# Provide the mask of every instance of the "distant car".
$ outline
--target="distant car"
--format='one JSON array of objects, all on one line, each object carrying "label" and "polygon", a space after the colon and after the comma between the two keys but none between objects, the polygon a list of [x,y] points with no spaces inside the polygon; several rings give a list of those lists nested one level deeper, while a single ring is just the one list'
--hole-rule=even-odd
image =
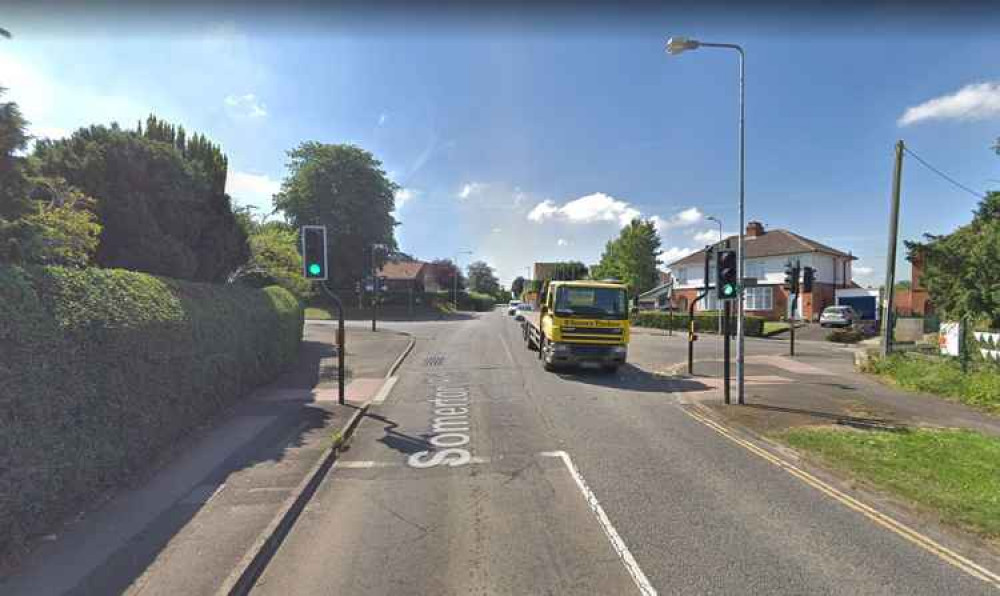
[{"label": "distant car", "polygon": [[517,312],[515,316],[515,320],[520,321],[524,321],[524,312],[530,312],[534,310],[531,304],[521,303],[516,306]]},{"label": "distant car", "polygon": [[853,326],[859,319],[857,312],[850,306],[830,306],[824,309],[820,317],[820,323],[821,327],[844,327]]},{"label": "distant car", "polygon": [[518,305],[520,304],[520,300],[512,300],[509,302],[508,315],[513,315],[516,313]]}]

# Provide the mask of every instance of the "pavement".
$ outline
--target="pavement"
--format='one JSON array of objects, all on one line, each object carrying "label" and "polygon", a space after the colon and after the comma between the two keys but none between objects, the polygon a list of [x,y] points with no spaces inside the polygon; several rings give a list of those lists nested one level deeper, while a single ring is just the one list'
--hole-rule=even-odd
[{"label": "pavement", "polygon": [[[989,594],[1000,590],[1000,561],[994,553],[930,520],[866,493],[758,437],[723,415],[712,371],[720,338],[705,336],[697,344],[694,378],[669,371],[687,356],[683,337],[636,333],[630,346],[629,363],[613,375],[584,369],[545,373],[535,353],[525,347],[519,326],[500,310],[452,320],[391,323],[383,329],[409,333],[417,342],[395,375],[399,378],[382,402],[372,404],[253,584],[254,594],[703,594]],[[796,387],[800,407],[817,391],[830,391],[834,402],[852,391],[834,385],[852,383],[852,351],[819,342],[803,343],[796,359],[784,358],[780,342],[747,339],[748,381],[748,400],[761,405]],[[146,565],[157,581],[130,585],[133,593],[212,594],[233,571],[235,557],[216,548],[206,530],[189,520],[176,523],[191,541],[172,541],[178,552],[199,553],[206,561],[177,557],[174,574],[157,574],[157,565]],[[222,528],[238,528],[243,519],[230,514]],[[776,416],[793,414],[756,408],[736,408]],[[899,402],[926,399],[900,393]]]},{"label": "pavement", "polygon": [[307,323],[298,361],[290,370],[219,417],[219,424],[191,438],[141,485],[121,492],[96,510],[86,512],[38,544],[21,568],[0,582],[0,593],[5,595],[76,594],[213,594],[298,490],[302,481],[330,449],[331,439],[363,405],[377,398],[391,367],[410,344],[410,337],[401,333],[350,328],[346,334],[347,404],[337,403],[335,327]]}]

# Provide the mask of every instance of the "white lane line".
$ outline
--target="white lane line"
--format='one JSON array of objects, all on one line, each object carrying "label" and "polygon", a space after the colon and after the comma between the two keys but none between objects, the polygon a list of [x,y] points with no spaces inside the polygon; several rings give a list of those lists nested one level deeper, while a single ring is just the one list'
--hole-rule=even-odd
[{"label": "white lane line", "polygon": [[396,376],[392,376],[387,379],[371,402],[373,404],[382,404],[388,396],[400,377]]},{"label": "white lane line", "polygon": [[498,334],[502,345],[510,361],[511,365],[516,365],[515,360],[504,336],[504,332],[502,329]]},{"label": "white lane line", "polygon": [[839,490],[809,473],[754,444],[733,434],[730,430],[704,415],[689,408],[682,408],[686,414],[733,442],[741,446],[851,509],[863,515],[878,525],[898,535],[960,570],[995,587],[1000,589],[1000,575],[993,572],[935,541],[929,537]]},{"label": "white lane line", "polygon": [[594,513],[613,547],[642,595],[656,596],[657,592],[643,572],[622,539],[613,526],[598,500],[588,487],[582,476],[572,462],[567,452],[563,451],[540,452],[541,456],[561,458],[582,493],[590,508]]},{"label": "white lane line", "polygon": [[[376,468],[399,467],[404,467],[403,463],[399,462],[364,460],[337,460],[332,467],[346,469],[365,469]],[[490,463],[490,458],[484,457],[470,457],[469,464],[483,464]]]}]

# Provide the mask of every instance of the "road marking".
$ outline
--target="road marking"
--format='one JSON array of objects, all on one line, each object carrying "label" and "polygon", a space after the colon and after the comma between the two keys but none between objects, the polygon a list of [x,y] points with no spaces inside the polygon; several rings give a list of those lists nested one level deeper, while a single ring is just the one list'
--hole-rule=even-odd
[{"label": "road marking", "polygon": [[383,384],[381,388],[372,401],[372,404],[382,404],[388,396],[400,377],[397,376],[390,376]]},{"label": "road marking", "polygon": [[[364,469],[377,468],[402,467],[405,465],[400,462],[376,461],[370,460],[351,460],[347,461],[341,460],[337,460],[333,467],[347,469]],[[491,462],[490,458],[474,456],[469,459],[468,464],[486,464]]]},{"label": "road marking", "polygon": [[540,452],[540,456],[561,458],[582,493],[588,505],[595,515],[617,554],[622,561],[641,594],[651,596],[656,596],[657,592],[650,583],[622,539],[613,526],[598,500],[589,488],[570,458],[567,452],[563,451]]},{"label": "road marking", "polygon": [[512,365],[516,365],[516,363],[511,350],[507,344],[507,342],[504,336],[504,331],[501,330],[498,334],[500,338],[501,343]]},{"label": "road marking", "polygon": [[1000,589],[1000,576],[970,560],[906,525],[837,489],[809,473],[778,457],[752,443],[733,434],[730,430],[701,414],[686,408],[682,408],[685,413],[730,440],[780,468],[816,489],[851,509],[865,516],[878,525],[893,532],[964,572]]}]

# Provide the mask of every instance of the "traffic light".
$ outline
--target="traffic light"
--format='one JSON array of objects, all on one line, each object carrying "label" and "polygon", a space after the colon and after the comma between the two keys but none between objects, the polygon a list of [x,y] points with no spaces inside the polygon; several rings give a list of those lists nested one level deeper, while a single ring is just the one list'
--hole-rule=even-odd
[{"label": "traffic light", "polygon": [[811,267],[804,267],[802,274],[802,289],[803,293],[810,293],[812,290],[814,279],[815,269]]},{"label": "traffic light", "polygon": [[301,227],[301,235],[304,277],[309,280],[328,280],[327,261],[327,239],[325,226],[308,225]]},{"label": "traffic light", "polygon": [[790,293],[795,294],[799,294],[799,266],[788,261],[785,268],[785,277],[784,288]]},{"label": "traffic light", "polygon": [[716,286],[718,299],[722,300],[733,299],[737,298],[739,290],[736,252],[732,250],[719,250],[716,254]]}]

